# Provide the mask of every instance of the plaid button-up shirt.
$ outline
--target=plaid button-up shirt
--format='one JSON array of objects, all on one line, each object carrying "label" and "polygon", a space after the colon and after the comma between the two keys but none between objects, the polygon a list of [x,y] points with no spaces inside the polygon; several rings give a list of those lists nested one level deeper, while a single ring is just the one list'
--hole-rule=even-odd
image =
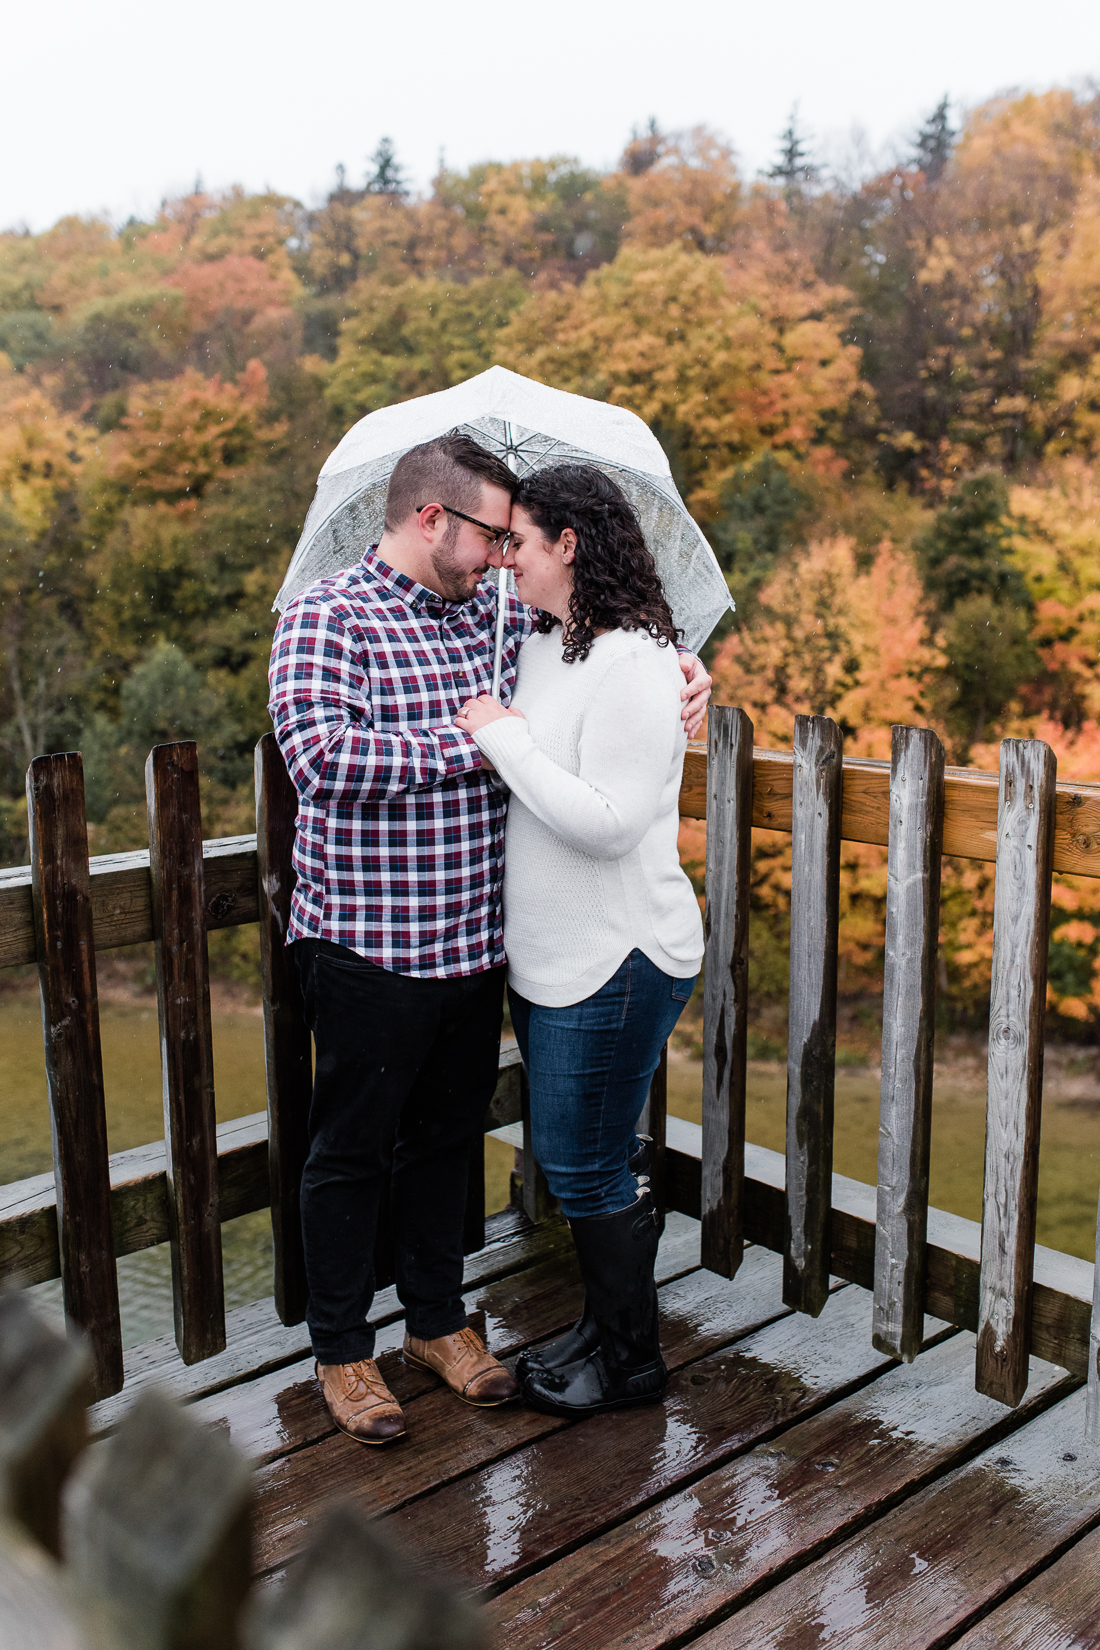
[{"label": "plaid button-up shirt", "polygon": [[[287,940],[317,936],[343,945],[392,972],[423,978],[476,974],[504,962],[501,904],[506,799],[488,783],[476,742],[451,723],[466,699],[491,689],[497,605],[496,577],[485,580],[469,603],[452,603],[389,567],[371,547],[356,567],[311,586],[290,604],[276,628],[270,667],[270,711],[277,739],[300,798],[293,861],[297,877]],[[509,595],[501,680],[501,701],[510,702],[518,648],[532,627],[528,611]]]}]

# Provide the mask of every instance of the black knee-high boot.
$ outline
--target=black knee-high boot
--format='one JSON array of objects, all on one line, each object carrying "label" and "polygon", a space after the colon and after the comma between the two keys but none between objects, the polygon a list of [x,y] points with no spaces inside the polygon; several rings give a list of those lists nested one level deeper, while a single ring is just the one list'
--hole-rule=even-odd
[{"label": "black knee-high boot", "polygon": [[570,1223],[586,1293],[586,1304],[598,1332],[598,1343],[586,1354],[554,1368],[532,1367],[523,1376],[523,1395],[534,1407],[557,1415],[576,1417],[660,1400],[667,1384],[667,1371],[660,1353],[656,1288],[653,1274],[658,1242],[655,1209],[648,1189],[629,1207],[610,1216],[575,1219]]},{"label": "black knee-high boot", "polygon": [[[561,1367],[589,1354],[599,1343],[599,1331],[586,1295],[582,1315],[567,1333],[542,1346],[521,1352],[516,1364],[517,1377],[521,1382],[530,1372]],[[643,1189],[649,1186],[652,1139],[649,1135],[638,1135],[639,1148],[628,1160],[628,1168]]]}]

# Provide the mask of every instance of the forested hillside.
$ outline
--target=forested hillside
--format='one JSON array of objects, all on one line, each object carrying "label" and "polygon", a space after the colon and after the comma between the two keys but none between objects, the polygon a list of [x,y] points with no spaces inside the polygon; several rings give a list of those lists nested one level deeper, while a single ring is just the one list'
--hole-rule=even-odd
[{"label": "forested hillside", "polygon": [[[370,409],[455,383],[496,361],[555,385],[630,406],[653,426],[729,577],[739,614],[713,650],[719,697],[749,709],[761,744],[788,744],[796,711],[824,711],[840,720],[851,752],[888,756],[891,721],[930,722],[955,760],[995,768],[1002,734],[1039,734],[1056,748],[1060,774],[1100,781],[1100,103],[1058,91],[988,103],[953,132],[946,105],[930,116],[898,169],[844,186],[819,174],[793,127],[769,178],[751,182],[715,133],[642,131],[607,175],[561,157],[440,174],[423,199],[407,192],[393,151],[380,145],[361,188],[343,178],[318,210],[274,194],[193,195],[165,203],[154,222],[63,220],[44,234],[0,234],[0,864],[25,857],[25,765],[39,751],[82,748],[96,851],[138,844],[144,835],[142,761],[154,741],[193,735],[201,743],[207,834],[249,829],[252,747],[264,728],[271,605],[326,455],[350,423]],[[1100,1017],[1100,890],[1061,878],[1051,968],[1053,999],[1067,1025]],[[945,877],[944,982],[957,1013],[980,1003],[988,975],[992,875],[966,864]],[[844,952],[848,987],[873,981],[880,966],[885,855],[846,844]],[[763,839],[757,853],[757,983],[767,989],[782,949],[789,851]],[[700,833],[685,829],[685,857],[698,859]]]}]

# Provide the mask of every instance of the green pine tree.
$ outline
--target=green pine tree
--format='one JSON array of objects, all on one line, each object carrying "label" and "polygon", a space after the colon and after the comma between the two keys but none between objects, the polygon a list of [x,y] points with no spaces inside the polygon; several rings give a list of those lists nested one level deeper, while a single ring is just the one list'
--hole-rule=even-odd
[{"label": "green pine tree", "polygon": [[925,175],[927,181],[932,184],[941,176],[950,158],[955,138],[957,134],[950,124],[949,115],[949,97],[945,94],[941,101],[927,119],[915,137],[913,159],[915,164]]},{"label": "green pine tree", "polygon": [[405,198],[408,194],[403,171],[397,161],[393,142],[389,137],[383,136],[370,160],[374,168],[373,174],[368,176],[366,183],[366,193],[391,196],[397,198]]},{"label": "green pine tree", "polygon": [[810,152],[798,128],[797,119],[797,104],[792,107],[787,127],[780,136],[780,153],[777,162],[767,171],[766,176],[781,184],[788,205],[793,206],[800,202],[806,190],[819,180],[820,168],[810,160]]}]

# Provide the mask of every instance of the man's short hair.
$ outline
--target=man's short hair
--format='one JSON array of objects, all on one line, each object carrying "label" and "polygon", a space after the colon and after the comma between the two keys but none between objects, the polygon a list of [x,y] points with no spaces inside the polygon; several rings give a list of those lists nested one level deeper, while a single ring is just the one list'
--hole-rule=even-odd
[{"label": "man's short hair", "polygon": [[385,527],[394,531],[420,506],[434,501],[469,513],[477,507],[483,484],[488,483],[506,491],[511,498],[517,485],[517,478],[500,459],[467,435],[453,431],[448,434],[412,448],[399,459],[391,475],[385,505]]}]

